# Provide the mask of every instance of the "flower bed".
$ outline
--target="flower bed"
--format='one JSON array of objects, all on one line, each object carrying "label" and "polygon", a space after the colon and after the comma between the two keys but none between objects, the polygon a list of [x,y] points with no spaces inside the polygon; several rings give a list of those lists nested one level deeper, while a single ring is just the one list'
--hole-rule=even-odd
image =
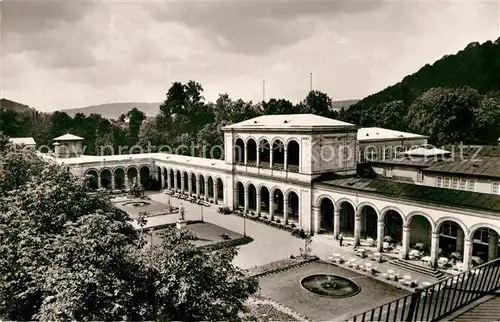
[{"label": "flower bed", "polygon": [[293,257],[273,262],[267,264],[244,270],[245,275],[250,276],[257,277],[261,277],[263,276],[280,272],[287,270],[313,262],[320,260],[314,256],[309,257]]},{"label": "flower bed", "polygon": [[273,300],[269,299],[259,296],[251,296],[246,303],[247,314],[242,314],[241,317],[243,321],[310,321],[298,313],[288,308]]},{"label": "flower bed", "polygon": [[[250,220],[263,223],[269,226],[290,232],[295,237],[303,239],[307,237],[307,233],[301,228],[297,228],[295,224],[293,223],[286,225],[278,218],[274,221],[270,220],[267,216],[258,216],[251,214],[246,214],[246,218]],[[236,210],[232,214],[242,217],[244,214],[240,210]]]}]

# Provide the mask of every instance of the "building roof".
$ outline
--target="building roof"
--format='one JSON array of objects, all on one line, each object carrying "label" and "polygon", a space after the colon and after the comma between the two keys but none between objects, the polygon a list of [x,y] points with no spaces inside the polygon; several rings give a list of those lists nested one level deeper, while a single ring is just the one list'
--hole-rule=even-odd
[{"label": "building roof", "polygon": [[433,164],[434,160],[435,159],[429,159],[424,157],[420,158],[401,157],[397,158],[380,160],[367,161],[371,164],[382,164],[399,165],[404,166],[423,167],[427,167]]},{"label": "building roof", "polygon": [[358,129],[357,140],[361,142],[370,141],[388,140],[405,139],[425,139],[429,137],[412,133],[398,131],[376,127],[367,127]]},{"label": "building roof", "polygon": [[312,114],[290,114],[286,115],[269,115],[261,116],[223,127],[223,130],[238,129],[254,129],[277,129],[282,130],[287,129],[305,129],[305,130],[318,128],[319,129],[334,129],[351,127],[355,128],[354,124],[344,122]]},{"label": "building roof", "polygon": [[482,193],[426,186],[400,182],[395,182],[379,179],[371,179],[355,177],[341,178],[343,177],[321,178],[315,183],[323,185],[373,193],[394,197],[394,198],[427,203],[438,205],[472,209],[483,211],[498,213],[500,217],[500,195],[486,194]]},{"label": "building roof", "polygon": [[402,153],[403,155],[408,156],[421,156],[425,157],[432,156],[443,156],[448,155],[452,152],[449,151],[433,147],[418,147],[420,148],[415,148]]},{"label": "building roof", "polygon": [[53,141],[75,141],[84,140],[84,138],[68,133],[66,134],[53,139]]},{"label": "building roof", "polygon": [[36,145],[36,143],[33,137],[19,137],[17,138],[11,138],[9,139],[11,143],[18,145],[24,145],[28,146],[32,145]]},{"label": "building roof", "polygon": [[482,156],[477,158],[477,161],[472,161],[473,159],[469,159],[453,161],[445,160],[439,161],[435,161],[428,167],[422,170],[424,171],[466,175],[489,177],[496,177],[500,178],[500,157]]}]

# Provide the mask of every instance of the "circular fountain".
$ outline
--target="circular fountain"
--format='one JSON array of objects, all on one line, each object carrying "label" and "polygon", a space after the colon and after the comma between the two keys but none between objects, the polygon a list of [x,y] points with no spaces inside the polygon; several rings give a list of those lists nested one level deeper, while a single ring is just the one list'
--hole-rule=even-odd
[{"label": "circular fountain", "polygon": [[361,289],[358,284],[349,279],[339,276],[335,275],[319,274],[308,276],[302,279],[300,283],[303,288],[311,292],[319,295],[324,296],[335,298],[343,298],[353,296],[359,293]]},{"label": "circular fountain", "polygon": [[123,206],[128,207],[136,207],[134,208],[144,207],[150,205],[150,203],[145,201],[129,201],[131,202],[127,202],[123,203]]}]

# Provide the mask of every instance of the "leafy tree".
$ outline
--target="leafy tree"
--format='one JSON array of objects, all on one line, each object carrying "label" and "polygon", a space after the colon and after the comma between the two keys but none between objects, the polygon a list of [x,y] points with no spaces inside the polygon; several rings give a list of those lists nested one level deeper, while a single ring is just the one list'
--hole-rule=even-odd
[{"label": "leafy tree", "polygon": [[210,253],[205,252],[188,241],[194,239],[194,235],[188,231],[171,228],[164,231],[161,244],[153,248],[145,254],[144,260],[155,281],[154,294],[155,301],[153,319],[170,321],[174,320],[187,321],[205,320],[214,321],[233,321],[238,319],[238,313],[244,310],[244,301],[258,289],[258,282],[254,279],[246,279],[231,263],[237,252],[234,248],[228,248]]},{"label": "leafy tree", "polygon": [[247,279],[231,263],[237,251],[232,249],[209,253],[190,244],[189,232],[167,231],[161,244],[148,250],[144,249],[145,240],[132,226],[128,215],[114,207],[106,195],[89,193],[86,182],[73,177],[67,168],[51,163],[46,163],[31,151],[8,146],[3,155],[0,171],[0,270],[0,319],[19,320],[186,320],[238,320],[238,314],[243,308],[245,300],[256,291],[257,283],[254,279]]},{"label": "leafy tree", "polygon": [[141,127],[142,122],[146,119],[146,117],[145,113],[141,111],[136,108],[133,108],[132,110],[127,113],[127,115],[129,118],[129,144],[133,145],[137,143],[140,129]]},{"label": "leafy tree", "polygon": [[309,93],[303,102],[298,106],[298,110],[302,113],[310,113],[326,117],[330,117],[332,112],[331,108],[332,106],[332,101],[330,97],[325,93],[320,91],[314,90],[309,92]]}]

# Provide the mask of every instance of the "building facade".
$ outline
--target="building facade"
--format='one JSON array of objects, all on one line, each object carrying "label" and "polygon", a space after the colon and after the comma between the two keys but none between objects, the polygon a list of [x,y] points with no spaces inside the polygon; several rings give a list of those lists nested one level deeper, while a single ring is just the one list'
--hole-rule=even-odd
[{"label": "building facade", "polygon": [[[132,182],[144,183],[152,176],[160,182],[162,188],[186,193],[228,207],[266,216],[271,219],[298,226],[314,234],[329,234],[336,238],[340,232],[354,238],[355,243],[368,239],[376,240],[377,249],[384,252],[384,242],[388,237],[399,243],[403,259],[408,257],[412,245],[423,244],[428,246],[431,263],[435,264],[443,251],[460,253],[466,269],[473,263],[498,257],[498,235],[500,231],[500,196],[465,189],[455,191],[432,184],[425,185],[436,172],[426,162],[392,161],[393,154],[400,153],[401,138],[413,146],[427,143],[426,137],[381,129],[358,130],[354,125],[310,114],[263,116],[224,127],[224,160],[210,159],[162,153],[103,156],[72,155],[54,160],[69,167],[75,176],[94,176],[98,188],[117,190],[129,187]],[[383,154],[382,163],[376,163],[381,158],[372,158],[376,178],[364,178],[356,175],[360,151],[367,149],[367,145],[382,147],[376,154]],[[365,138],[371,134],[370,141],[360,140],[360,135]],[[393,175],[388,175],[387,169],[392,167]],[[392,150],[388,155],[383,148]],[[405,176],[410,180],[398,180]]]}]

